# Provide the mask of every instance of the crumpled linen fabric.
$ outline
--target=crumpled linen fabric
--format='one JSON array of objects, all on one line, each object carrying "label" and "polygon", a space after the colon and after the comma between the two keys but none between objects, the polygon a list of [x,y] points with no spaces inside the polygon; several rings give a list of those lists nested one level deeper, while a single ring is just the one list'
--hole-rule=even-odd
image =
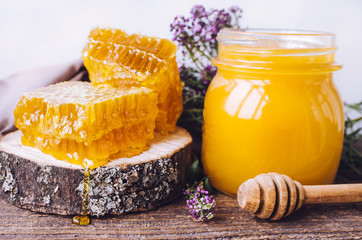
[{"label": "crumpled linen fabric", "polygon": [[88,77],[88,73],[84,65],[82,60],[78,60],[67,63],[26,71],[12,75],[4,79],[0,79],[0,137],[17,129],[14,125],[14,115],[13,113],[17,103],[23,93],[63,81],[89,81]]}]

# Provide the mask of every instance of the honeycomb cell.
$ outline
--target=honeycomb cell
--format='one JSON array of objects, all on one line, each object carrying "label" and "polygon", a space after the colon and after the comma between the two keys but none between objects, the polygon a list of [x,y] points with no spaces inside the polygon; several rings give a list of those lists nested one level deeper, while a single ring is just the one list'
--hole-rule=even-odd
[{"label": "honeycomb cell", "polygon": [[97,86],[87,82],[63,82],[23,94],[14,112],[15,118],[15,124],[20,130],[25,131],[34,136],[43,135],[60,139],[67,139],[87,143],[91,142],[110,132],[115,129],[132,126],[149,119],[155,119],[157,112],[157,95],[150,90],[144,87],[130,86],[124,86],[120,88]]},{"label": "honeycomb cell", "polygon": [[92,30],[89,36],[87,45],[83,51],[82,56],[91,81],[98,84],[105,83],[117,87],[126,84],[140,85],[154,90],[158,96],[158,106],[159,112],[156,118],[156,129],[164,133],[174,130],[177,121],[182,111],[182,86],[176,62],[176,45],[171,41],[164,39],[144,36],[137,34],[129,35],[121,30],[106,28],[97,28]]}]

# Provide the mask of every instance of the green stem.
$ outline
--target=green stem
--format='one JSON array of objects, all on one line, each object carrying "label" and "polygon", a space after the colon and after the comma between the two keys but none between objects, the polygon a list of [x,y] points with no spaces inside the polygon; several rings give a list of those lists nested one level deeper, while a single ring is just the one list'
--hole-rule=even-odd
[{"label": "green stem", "polygon": [[362,159],[362,154],[356,149],[357,148],[351,147],[352,152],[359,158]]},{"label": "green stem", "polygon": [[351,120],[351,123],[354,124],[362,120],[362,116]]},{"label": "green stem", "polygon": [[[200,48],[196,46],[196,49],[204,56],[210,61],[211,61],[212,57],[212,55],[210,54],[206,55],[205,52],[205,51],[201,51],[201,49]],[[202,41],[203,47],[204,45],[205,50],[207,49],[207,45],[206,47],[205,42]]]},{"label": "green stem", "polygon": [[188,98],[184,100],[184,104],[188,103],[192,101],[197,101],[199,99],[200,100],[204,100],[204,96],[197,95],[195,96],[191,97],[193,98]]},{"label": "green stem", "polygon": [[186,45],[185,46],[185,47],[189,54],[193,62],[197,68],[201,73],[203,66],[201,68],[195,59],[195,57],[193,53],[190,48]]},{"label": "green stem", "polygon": [[[196,47],[196,49],[201,55],[205,57],[210,61],[211,61],[212,56],[206,55],[204,51],[201,51],[200,46],[199,48],[196,44],[192,44],[195,49]],[[185,45],[190,55],[190,57],[191,55],[193,59],[194,55],[187,46],[188,45]],[[188,40],[193,43],[193,40],[188,34],[187,38],[188,36]],[[207,48],[204,42],[201,41],[199,42],[203,42],[202,43],[205,48],[206,50]]]}]

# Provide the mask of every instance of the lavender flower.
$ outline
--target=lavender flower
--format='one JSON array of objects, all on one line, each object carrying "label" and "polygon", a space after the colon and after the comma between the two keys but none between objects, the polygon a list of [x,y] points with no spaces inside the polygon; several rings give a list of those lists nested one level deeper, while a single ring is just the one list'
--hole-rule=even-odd
[{"label": "lavender flower", "polygon": [[196,187],[194,186],[191,187],[186,190],[185,193],[187,196],[187,201],[186,199],[187,206],[192,217],[198,220],[199,221],[203,221],[210,220],[214,216],[213,214],[215,210],[216,202],[212,196],[211,196],[207,190],[205,190],[203,182],[200,182]]}]

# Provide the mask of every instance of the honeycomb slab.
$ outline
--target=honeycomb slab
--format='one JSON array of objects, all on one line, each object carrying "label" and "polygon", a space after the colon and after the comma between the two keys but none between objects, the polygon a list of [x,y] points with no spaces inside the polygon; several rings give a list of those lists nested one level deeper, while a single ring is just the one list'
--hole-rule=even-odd
[{"label": "honeycomb slab", "polygon": [[155,119],[158,113],[157,104],[157,95],[145,87],[125,86],[118,88],[98,86],[85,82],[63,82],[23,94],[14,112],[15,118],[15,125],[23,132],[22,143],[28,146],[35,147],[59,159],[92,168],[105,164],[110,159],[115,156],[129,157],[138,154],[147,149],[147,142],[154,137]]},{"label": "honeycomb slab", "polygon": [[[36,136],[38,133],[57,138],[65,138],[82,142],[90,142],[95,140],[115,129],[134,125],[145,119],[154,119],[157,114],[157,97],[152,91],[144,87],[128,86],[124,86],[120,88],[105,87],[100,85],[96,86],[87,82],[63,82],[23,94],[14,112],[15,118],[15,124],[20,130],[24,130]],[[149,131],[153,130],[151,125]]]},{"label": "honeycomb slab", "polygon": [[26,131],[23,131],[22,142],[24,145],[37,148],[43,152],[51,155],[58,159],[66,160],[71,163],[80,165],[84,167],[95,168],[103,165],[113,158],[126,157],[130,157],[137,155],[146,150],[148,141],[154,137],[154,131],[149,131],[150,126],[154,126],[154,119],[142,121],[138,124],[128,127],[122,127],[114,130],[89,143],[79,142],[65,138],[59,139],[54,137],[50,137],[44,134],[40,134],[34,135]]},{"label": "honeycomb slab", "polygon": [[182,86],[176,61],[176,45],[171,41],[164,39],[144,36],[137,34],[129,35],[121,30],[106,28],[97,28],[92,30],[89,36],[87,45],[83,51],[82,56],[85,65],[89,73],[90,80],[94,83],[100,84],[105,83],[117,87],[124,84],[131,84],[144,86],[155,91],[158,96],[158,107],[159,111],[156,120],[156,129],[164,133],[174,130],[178,119],[182,111],[183,104],[182,97]]}]

